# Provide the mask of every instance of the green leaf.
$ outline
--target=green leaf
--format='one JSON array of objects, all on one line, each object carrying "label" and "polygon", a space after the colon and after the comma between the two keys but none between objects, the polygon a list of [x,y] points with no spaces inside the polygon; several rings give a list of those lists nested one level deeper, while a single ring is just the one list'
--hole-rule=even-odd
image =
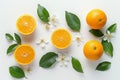
[{"label": "green leaf", "polygon": [[80,19],[78,18],[79,17],[74,14],[66,11],[65,14],[67,23],[70,28],[75,31],[80,31],[81,23],[80,24]]},{"label": "green leaf", "polygon": [[83,72],[83,70],[81,64],[76,58],[72,57],[72,67],[78,72],[84,73]]},{"label": "green leaf", "polygon": [[47,54],[43,55],[39,63],[39,67],[40,66],[44,68],[48,68],[52,66],[56,61],[56,59],[58,56],[59,55],[53,52],[48,52]]},{"label": "green leaf", "polygon": [[9,41],[13,41],[14,39],[12,35],[8,33],[5,34],[7,40]]},{"label": "green leaf", "polygon": [[45,8],[39,4],[38,3],[37,13],[39,17],[42,21],[47,23],[48,21],[49,23],[49,13],[46,8]]},{"label": "green leaf", "polygon": [[111,32],[109,33],[114,33],[116,30],[117,26],[116,22],[115,24],[113,24],[109,27],[108,27],[107,31]]},{"label": "green leaf", "polygon": [[15,39],[18,44],[21,44],[21,39],[19,35],[15,33],[14,34]]},{"label": "green leaf", "polygon": [[105,61],[99,64],[98,65],[96,68],[96,70],[103,71],[105,71],[109,69],[111,65],[111,62]]},{"label": "green leaf", "polygon": [[111,42],[108,42],[108,40],[102,40],[102,42],[103,48],[106,54],[112,57],[113,57],[113,46]]},{"label": "green leaf", "polygon": [[94,36],[101,37],[105,35],[99,30],[92,29],[88,31],[93,34]]},{"label": "green leaf", "polygon": [[9,46],[7,50],[7,54],[8,54],[14,51],[18,45],[19,44],[13,44]]},{"label": "green leaf", "polygon": [[9,72],[12,77],[17,78],[24,78],[25,77],[25,73],[24,72],[20,67],[16,66],[12,66],[10,67],[9,68]]}]

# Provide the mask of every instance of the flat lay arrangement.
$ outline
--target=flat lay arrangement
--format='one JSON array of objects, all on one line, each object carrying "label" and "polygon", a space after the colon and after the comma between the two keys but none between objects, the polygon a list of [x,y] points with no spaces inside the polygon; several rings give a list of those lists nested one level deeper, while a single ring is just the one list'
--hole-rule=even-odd
[{"label": "flat lay arrangement", "polygon": [[[4,52],[4,57],[7,57],[8,60],[12,60],[12,64],[6,65],[7,73],[6,75],[9,76],[10,80],[30,80],[37,79],[35,80],[42,79],[47,80],[51,78],[53,80],[58,78],[56,75],[59,74],[59,71],[57,74],[53,74],[57,71],[63,70],[68,72],[71,76],[69,78],[65,78],[65,76],[60,79],[64,80],[69,79],[73,80],[75,78],[75,80],[79,79],[82,80],[87,80],[91,78],[91,79],[96,80],[105,79],[104,76],[102,78],[98,79],[89,75],[97,75],[95,76],[102,75],[107,75],[113,71],[113,67],[115,67],[113,61],[117,59],[116,56],[118,56],[116,52],[119,52],[118,47],[115,42],[116,40],[117,42],[118,33],[117,33],[119,29],[119,24],[118,22],[114,20],[110,20],[112,17],[104,8],[94,7],[91,8],[86,10],[86,14],[81,18],[79,12],[69,9],[65,8],[65,10],[59,14],[63,15],[61,17],[60,15],[51,13],[51,9],[55,9],[55,7],[49,6],[53,3],[52,2],[47,4],[44,0],[40,4],[40,1],[34,1],[36,6],[30,5],[32,6],[34,10],[30,10],[30,12],[25,11],[27,12],[22,11],[25,8],[21,8],[22,13],[15,17],[17,19],[13,19],[14,26],[10,26],[11,29],[6,29],[7,31],[3,33],[4,37],[4,43],[8,46],[5,46]],[[68,73],[60,72],[63,76],[64,75]],[[37,75],[42,74],[44,75],[41,77]],[[32,78],[31,75],[36,75]],[[50,77],[53,75],[57,77]],[[115,78],[118,79],[119,75]],[[72,0],[70,4],[72,4]],[[112,10],[110,13],[112,14]],[[120,65],[118,62],[118,66]],[[111,80],[114,78],[110,78]],[[117,73],[120,72],[119,70]],[[25,1],[20,1],[23,2]],[[60,1],[63,2],[65,1]],[[45,76],[46,73],[46,78]]]}]

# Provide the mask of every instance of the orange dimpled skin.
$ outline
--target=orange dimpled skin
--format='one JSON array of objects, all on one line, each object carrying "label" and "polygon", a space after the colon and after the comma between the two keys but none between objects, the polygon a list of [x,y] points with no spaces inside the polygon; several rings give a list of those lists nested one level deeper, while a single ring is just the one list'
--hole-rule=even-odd
[{"label": "orange dimpled skin", "polygon": [[30,15],[27,14],[20,16],[17,21],[16,24],[17,28],[20,33],[24,35],[28,35],[34,32],[34,31],[36,27],[36,23],[35,19]]},{"label": "orange dimpled skin", "polygon": [[17,62],[22,65],[26,65],[32,63],[35,57],[35,52],[33,48],[29,45],[28,44],[24,44],[19,46],[18,46],[14,53],[14,57]]},{"label": "orange dimpled skin", "polygon": [[103,52],[103,47],[101,43],[99,41],[95,40],[91,40],[87,42],[84,46],[84,51],[83,49],[85,57],[90,60],[97,60],[102,56]]},{"label": "orange dimpled skin", "polygon": [[106,15],[102,10],[98,9],[94,9],[92,10],[87,14],[86,19],[87,24],[93,29],[102,29],[100,28],[104,27],[105,23],[106,25],[107,17]]},{"label": "orange dimpled skin", "polygon": [[56,48],[63,49],[69,47],[70,43],[71,45],[71,39],[72,41],[71,35],[68,30],[62,28],[58,28],[60,29],[55,30],[52,35],[51,38],[53,44]]}]

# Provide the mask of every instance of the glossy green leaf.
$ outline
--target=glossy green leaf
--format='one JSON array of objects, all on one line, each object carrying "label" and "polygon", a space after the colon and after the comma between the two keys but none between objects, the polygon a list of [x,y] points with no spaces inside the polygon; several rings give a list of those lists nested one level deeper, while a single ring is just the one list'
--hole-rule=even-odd
[{"label": "glossy green leaf", "polygon": [[103,48],[106,54],[112,57],[113,57],[113,46],[111,42],[108,42],[108,40],[102,40],[102,42]]},{"label": "glossy green leaf", "polygon": [[111,32],[109,33],[114,33],[116,30],[117,26],[116,22],[115,24],[113,24],[109,27],[108,27],[107,31]]},{"label": "glossy green leaf", "polygon": [[21,39],[19,35],[15,33],[14,34],[15,39],[17,43],[17,44],[21,44]]},{"label": "glossy green leaf", "polygon": [[72,67],[78,72],[84,73],[83,72],[83,70],[81,64],[76,58],[72,57]]},{"label": "glossy green leaf", "polygon": [[40,58],[39,66],[40,66],[44,68],[48,68],[52,66],[56,61],[56,59],[58,56],[59,55],[53,52],[49,52],[42,56],[41,60]]},{"label": "glossy green leaf", "polygon": [[101,37],[105,35],[99,30],[92,29],[88,31],[93,34],[94,36]]},{"label": "glossy green leaf", "polygon": [[66,11],[65,14],[66,20],[68,25],[72,30],[76,31],[80,31],[80,29],[81,25],[80,20],[77,15],[74,14]]},{"label": "glossy green leaf", "polygon": [[111,62],[105,61],[99,64],[98,65],[96,68],[96,70],[103,71],[105,71],[109,69],[111,65]]},{"label": "glossy green leaf", "polygon": [[13,41],[14,39],[12,35],[8,33],[5,34],[7,40],[9,41]]},{"label": "glossy green leaf", "polygon": [[24,78],[25,77],[25,73],[24,72],[20,67],[16,66],[12,66],[10,67],[9,68],[9,72],[12,77],[17,78]]},{"label": "glossy green leaf", "polygon": [[46,8],[45,8],[39,4],[38,3],[37,13],[39,17],[42,21],[47,23],[48,21],[49,23],[49,13]]},{"label": "glossy green leaf", "polygon": [[7,50],[7,54],[9,54],[15,50],[18,45],[19,44],[13,44],[9,46]]}]

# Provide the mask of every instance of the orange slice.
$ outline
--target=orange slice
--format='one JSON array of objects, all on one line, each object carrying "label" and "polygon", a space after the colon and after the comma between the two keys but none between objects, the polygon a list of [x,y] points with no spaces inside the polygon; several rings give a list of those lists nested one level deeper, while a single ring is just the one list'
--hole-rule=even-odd
[{"label": "orange slice", "polygon": [[36,23],[35,19],[30,15],[27,14],[20,16],[17,21],[16,24],[16,26],[19,32],[24,35],[28,35],[32,33],[33,33],[36,28]]},{"label": "orange slice", "polygon": [[63,49],[69,47],[71,43],[72,40],[70,32],[68,30],[61,28],[57,29],[52,33],[51,39],[52,43],[55,47],[59,49]]},{"label": "orange slice", "polygon": [[14,53],[14,57],[17,62],[22,65],[26,65],[32,63],[35,57],[35,51],[34,50],[30,45],[26,44],[21,44],[23,45],[18,46]]}]

